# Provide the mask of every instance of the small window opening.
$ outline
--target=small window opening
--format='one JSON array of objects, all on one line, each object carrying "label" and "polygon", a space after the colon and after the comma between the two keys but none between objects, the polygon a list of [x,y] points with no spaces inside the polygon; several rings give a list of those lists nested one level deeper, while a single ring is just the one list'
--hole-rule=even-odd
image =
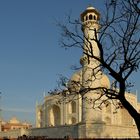
[{"label": "small window opening", "polygon": [[89,20],[92,20],[93,19],[92,15],[89,15]]}]

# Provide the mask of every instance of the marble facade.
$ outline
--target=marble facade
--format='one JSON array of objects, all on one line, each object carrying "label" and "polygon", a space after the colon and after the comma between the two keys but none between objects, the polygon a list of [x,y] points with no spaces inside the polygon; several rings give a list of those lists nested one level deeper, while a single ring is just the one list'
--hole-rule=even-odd
[{"label": "marble facade", "polygon": [[[49,136],[49,137],[61,137],[68,134],[73,137],[84,138],[99,138],[103,137],[118,138],[138,137],[138,134],[134,120],[124,108],[121,108],[116,111],[113,103],[108,101],[108,105],[99,110],[99,108],[95,109],[92,108],[92,104],[85,102],[79,94],[73,94],[78,91],[84,87],[90,87],[94,88],[99,87],[103,87],[110,88],[110,82],[108,76],[101,71],[100,70],[100,75],[97,75],[96,79],[94,79],[92,70],[96,68],[100,64],[94,58],[90,58],[88,63],[87,57],[84,53],[80,60],[81,66],[82,64],[82,69],[73,74],[68,84],[69,88],[71,88],[71,91],[73,93],[69,98],[69,103],[66,99],[59,103],[62,97],[61,95],[49,95],[44,97],[44,101],[36,106],[36,127],[39,128],[35,130],[37,135],[39,129],[44,129],[44,134]],[[94,29],[98,30],[100,25],[99,24],[100,13],[93,7],[89,6],[81,15],[82,26],[82,30],[86,38],[94,38],[93,34]],[[126,97],[137,110],[140,111],[140,103],[138,103],[136,94],[126,93]],[[92,99],[96,99],[99,95],[98,91],[90,91],[84,95],[84,98]],[[99,50],[97,44],[94,40],[91,40],[92,47],[94,56],[100,57]],[[70,83],[74,81],[81,83],[82,87]],[[83,48],[85,49],[89,44],[86,39]],[[74,92],[72,89],[76,89]],[[91,53],[90,51],[86,53]],[[89,80],[89,76],[91,79]],[[45,131],[46,128],[46,133]]]}]

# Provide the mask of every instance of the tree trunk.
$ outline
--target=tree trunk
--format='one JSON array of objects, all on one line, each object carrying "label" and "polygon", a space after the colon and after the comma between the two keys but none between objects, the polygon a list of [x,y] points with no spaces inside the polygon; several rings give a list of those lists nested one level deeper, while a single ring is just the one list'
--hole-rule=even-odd
[{"label": "tree trunk", "polygon": [[139,138],[140,136],[140,115],[134,107],[128,102],[124,96],[122,96],[121,95],[120,100],[124,108],[127,110],[134,120],[136,124],[138,130]]}]

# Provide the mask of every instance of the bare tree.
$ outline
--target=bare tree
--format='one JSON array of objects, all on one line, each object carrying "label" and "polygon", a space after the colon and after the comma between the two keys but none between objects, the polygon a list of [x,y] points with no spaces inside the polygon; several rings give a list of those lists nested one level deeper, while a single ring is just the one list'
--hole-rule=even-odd
[{"label": "bare tree", "polygon": [[[129,77],[135,72],[139,69],[140,57],[140,36],[139,38],[140,32],[140,0],[106,0],[105,6],[106,8],[104,14],[100,20],[100,28],[91,29],[94,37],[88,37],[80,31],[81,26],[83,31],[86,25],[83,25],[83,23],[76,19],[73,23],[69,17],[69,25],[59,24],[63,32],[62,35],[63,38],[61,42],[63,47],[69,48],[73,47],[77,47],[83,49],[84,57],[80,60],[86,59],[88,64],[93,63],[92,61],[96,60],[97,64],[95,68],[91,68],[92,73],[92,77],[97,80],[99,74],[105,73],[109,75],[113,81],[110,87],[105,87],[101,86],[97,87],[85,86],[78,81],[71,81],[72,89],[66,84],[68,80],[61,76],[61,84],[66,88],[62,91],[55,91],[55,93],[62,93],[65,97],[68,92],[70,96],[74,93],[81,94],[83,99],[85,94],[90,91],[100,91],[100,95],[96,100],[89,102],[95,104],[96,101],[101,100],[100,104],[96,107],[100,107],[103,103],[105,104],[109,100],[115,100],[119,101],[117,107],[124,107],[129,113],[133,118],[135,122],[140,136],[140,114],[126,98],[126,91],[130,90],[133,84],[129,82]],[[99,57],[94,53],[92,41],[96,42],[99,52]],[[91,79],[89,77],[87,81],[88,83]],[[76,90],[78,86],[81,90]],[[92,78],[92,82],[94,82],[93,78]]]}]

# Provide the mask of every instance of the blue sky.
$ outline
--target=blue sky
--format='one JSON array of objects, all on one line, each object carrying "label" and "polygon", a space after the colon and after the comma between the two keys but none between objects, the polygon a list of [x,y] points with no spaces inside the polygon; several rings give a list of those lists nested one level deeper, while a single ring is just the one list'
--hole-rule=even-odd
[{"label": "blue sky", "polygon": [[[81,55],[81,50],[74,49],[66,50],[61,47],[59,43],[60,35],[60,31],[56,25],[56,20],[61,21],[65,21],[67,14],[71,12],[72,17],[79,18],[80,13],[84,11],[89,4],[93,5],[95,7],[101,12],[103,8],[103,0],[37,0],[1,0],[0,3],[0,90],[2,93],[1,97],[2,117],[7,120],[16,115],[22,121],[26,120],[32,123],[36,122],[35,121],[35,105],[36,101],[43,101],[43,92],[46,91],[46,92],[56,87],[59,73],[70,77],[73,71],[70,69],[71,65],[79,64],[79,59]],[[135,89],[140,91],[139,84],[139,72],[132,77],[134,78],[136,83]]]}]

